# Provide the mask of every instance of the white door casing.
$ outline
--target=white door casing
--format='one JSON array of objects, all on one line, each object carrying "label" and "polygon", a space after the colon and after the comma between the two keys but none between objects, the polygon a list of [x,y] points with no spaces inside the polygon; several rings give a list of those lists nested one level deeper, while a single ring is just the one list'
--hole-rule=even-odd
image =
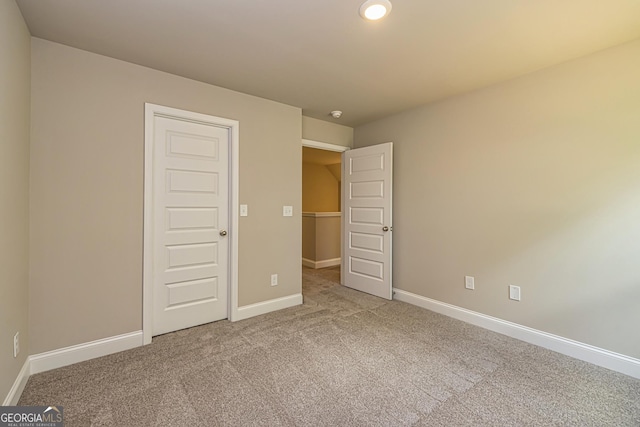
[{"label": "white door casing", "polygon": [[306,139],[302,139],[302,146],[305,147],[313,148],[328,151],[339,152],[343,152],[352,149],[349,147],[318,141]]},{"label": "white door casing", "polygon": [[237,169],[231,174],[237,164],[238,122],[230,120],[146,104],[145,155],[145,226],[143,330],[145,343],[150,342],[152,336],[233,316],[237,309],[237,211],[233,202],[237,199]]},{"label": "white door casing", "polygon": [[347,151],[342,156],[342,173],[343,249],[341,269],[342,284],[348,287],[387,299],[392,299],[392,185],[393,143],[386,143]]}]

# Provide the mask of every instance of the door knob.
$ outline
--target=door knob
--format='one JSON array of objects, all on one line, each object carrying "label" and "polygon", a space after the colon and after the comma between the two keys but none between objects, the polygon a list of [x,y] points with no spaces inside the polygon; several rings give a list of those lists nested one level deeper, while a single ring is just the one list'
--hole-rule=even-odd
[{"label": "door knob", "polygon": [[219,234],[221,235],[219,236],[223,236],[223,237],[227,235],[227,231],[225,230],[221,230]]},{"label": "door knob", "polygon": [[388,226],[384,226],[382,229],[383,232],[387,232],[389,231],[389,227]]}]

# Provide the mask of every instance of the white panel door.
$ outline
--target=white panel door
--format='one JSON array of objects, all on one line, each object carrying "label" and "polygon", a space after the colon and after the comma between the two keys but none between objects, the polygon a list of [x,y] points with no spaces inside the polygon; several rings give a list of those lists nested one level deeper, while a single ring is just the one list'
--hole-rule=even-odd
[{"label": "white panel door", "polygon": [[343,285],[387,299],[392,299],[392,181],[393,147],[392,142],[373,146],[350,150],[343,153],[342,163],[343,257],[341,271]]},{"label": "white panel door", "polygon": [[156,116],[154,120],[153,159],[153,227],[154,233],[153,256],[153,336],[226,318],[228,306],[227,300],[228,284],[228,240],[226,236],[229,219],[228,169],[229,129],[175,118]]}]

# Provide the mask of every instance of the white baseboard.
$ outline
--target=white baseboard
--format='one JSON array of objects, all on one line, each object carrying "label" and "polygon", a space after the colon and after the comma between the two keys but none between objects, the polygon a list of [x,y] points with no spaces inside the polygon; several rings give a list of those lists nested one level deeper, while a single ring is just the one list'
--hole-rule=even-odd
[{"label": "white baseboard", "polygon": [[234,321],[247,319],[256,316],[283,309],[302,304],[303,301],[302,294],[297,294],[289,296],[275,299],[244,306],[238,308],[237,315],[234,319]]},{"label": "white baseboard", "polygon": [[337,258],[317,261],[309,260],[311,259],[302,258],[302,265],[306,267],[317,269],[340,265],[341,263],[341,258]]},{"label": "white baseboard", "polygon": [[142,331],[137,331],[129,333],[85,343],[30,356],[30,373],[34,374],[50,370],[99,357],[138,347],[143,345],[143,335]]},{"label": "white baseboard", "polygon": [[424,308],[468,323],[524,341],[578,359],[640,379],[640,359],[635,358],[548,333],[490,316],[452,305],[394,288],[394,299]]},{"label": "white baseboard", "polygon": [[16,406],[19,399],[24,389],[29,378],[30,372],[30,360],[31,359],[27,358],[24,363],[14,383],[4,401],[2,405],[5,406]]}]

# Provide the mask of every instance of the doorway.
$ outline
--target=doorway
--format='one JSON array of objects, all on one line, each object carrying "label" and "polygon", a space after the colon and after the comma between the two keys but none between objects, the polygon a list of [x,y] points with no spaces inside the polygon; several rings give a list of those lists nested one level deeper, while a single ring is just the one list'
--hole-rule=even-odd
[{"label": "doorway", "polygon": [[[340,220],[341,227],[339,237],[340,245],[333,255],[339,257],[324,265],[319,265],[317,260],[308,266],[314,268],[340,265],[340,283],[348,287],[387,299],[392,299],[392,257],[393,143],[389,142],[350,150],[344,147],[338,147],[341,152],[341,170],[338,185]],[[327,234],[323,229],[319,234],[317,225],[312,221],[318,216],[322,217],[322,213],[308,213],[305,219],[305,193],[303,189],[303,269],[305,266],[305,253],[312,254],[317,258],[317,241],[312,237]],[[336,150],[336,146],[322,143],[318,146],[305,144],[303,139],[303,150],[319,147],[320,151],[306,151],[307,156],[303,155],[303,166],[305,157],[309,164],[315,155],[319,157],[329,155],[320,150]],[[305,175],[303,168],[303,187],[304,189]],[[305,236],[311,236],[309,240],[305,240]]]},{"label": "doorway", "polygon": [[341,233],[341,154],[349,148],[308,140],[303,140],[302,173],[302,252],[303,276],[309,277],[314,275],[321,269],[332,269],[339,272],[342,250]]}]

